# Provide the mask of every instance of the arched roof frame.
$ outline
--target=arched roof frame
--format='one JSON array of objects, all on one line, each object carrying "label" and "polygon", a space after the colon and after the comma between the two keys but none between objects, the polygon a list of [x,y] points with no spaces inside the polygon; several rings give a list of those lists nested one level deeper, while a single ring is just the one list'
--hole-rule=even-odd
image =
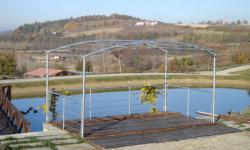
[{"label": "arched roof frame", "polygon": [[175,52],[182,53],[192,53],[190,52],[199,53],[205,53],[215,57],[216,55],[215,50],[211,49],[203,48],[199,46],[193,44],[189,44],[181,42],[158,41],[146,40],[90,40],[92,41],[87,41],[79,42],[62,46],[54,49],[48,50],[45,52],[46,54],[61,53],[66,55],[68,55],[63,52],[67,49],[67,51],[71,51],[71,49],[77,46],[92,45],[94,45],[98,43],[106,43],[110,44],[109,46],[102,48],[98,48],[87,53],[75,55],[73,54],[67,54],[70,56],[79,56],[87,58],[87,57],[105,52],[116,51],[127,48],[131,46],[143,46],[154,49],[158,50],[164,53],[177,53]]},{"label": "arched roof frame", "polygon": [[[85,115],[85,84],[86,72],[85,63],[87,57],[105,52],[116,51],[127,48],[131,46],[145,46],[152,49],[161,51],[161,52],[165,53],[165,61],[164,84],[164,111],[167,112],[167,93],[168,85],[167,78],[168,74],[167,70],[168,66],[167,62],[168,58],[167,55],[172,53],[181,52],[185,53],[188,52],[198,52],[205,53],[213,57],[213,80],[212,84],[213,88],[212,95],[212,117],[211,122],[215,124],[215,112],[216,90],[215,92],[216,84],[216,55],[215,50],[211,49],[202,48],[198,46],[193,44],[189,44],[181,42],[163,41],[138,40],[93,40],[91,41],[87,41],[75,43],[49,50],[45,51],[46,57],[46,122],[49,122],[48,110],[49,84],[49,59],[48,55],[60,52],[65,53],[66,51],[71,52],[72,48],[74,47],[87,45],[90,44],[94,45],[98,43],[109,43],[110,45],[102,48],[98,48],[91,51],[88,51],[82,54],[78,54],[73,56],[81,56],[83,59],[83,63],[82,86],[82,93],[81,116],[81,137],[84,138],[85,118],[84,113]],[[86,50],[89,47],[85,46]],[[81,47],[80,48],[77,50],[81,50]]]}]

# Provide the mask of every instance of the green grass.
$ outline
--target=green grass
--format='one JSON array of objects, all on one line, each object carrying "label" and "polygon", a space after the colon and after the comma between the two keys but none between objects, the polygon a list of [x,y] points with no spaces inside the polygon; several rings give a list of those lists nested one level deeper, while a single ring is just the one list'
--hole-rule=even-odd
[{"label": "green grass", "polygon": [[233,74],[237,74],[250,76],[250,69],[246,69],[248,70],[237,71],[232,73]]},{"label": "green grass", "polygon": [[[161,76],[126,76],[122,77],[97,77],[99,78],[93,77],[87,78],[87,82],[114,82],[123,81],[138,80],[142,80],[159,79],[163,79],[163,77]],[[78,79],[69,79],[57,80],[53,80],[48,83],[51,85],[60,85],[65,84],[63,85],[74,84],[80,84],[82,83],[82,79],[80,78]],[[33,86],[45,86],[45,81],[36,81],[34,82],[16,83],[11,84],[12,87],[17,87],[21,88]]]},{"label": "green grass", "polygon": [[38,141],[37,137],[29,137],[29,141],[32,142],[38,142],[39,140]]},{"label": "green grass", "polygon": [[239,127],[237,128],[244,128],[246,126],[242,124],[241,124],[237,126]]},{"label": "green grass", "polygon": [[[13,88],[14,89],[20,89],[25,90],[25,88],[29,88],[30,89],[25,92],[17,93],[12,96],[13,98],[17,98],[38,97],[43,97],[45,94],[45,81],[40,81],[38,82],[36,81],[34,82],[16,83],[10,84]],[[87,78],[86,82],[91,84],[92,83],[103,83],[107,82],[111,87],[113,83],[115,87],[116,86],[115,82],[139,81],[154,80],[164,80],[164,76],[154,75],[151,75],[147,76],[133,76],[111,77],[91,77]],[[217,76],[217,80],[229,80],[227,85],[219,84],[215,85],[218,87],[225,88],[223,87],[232,88],[236,88],[249,89],[250,87],[250,83],[248,87],[248,85],[230,85],[230,80],[250,81],[250,76],[244,75],[235,75],[231,76]],[[70,86],[81,87],[82,79],[80,78],[78,79],[71,79],[53,80],[49,82],[50,87],[51,86],[57,86],[57,89],[61,85]],[[204,79],[211,80],[212,83],[212,78],[211,76],[191,75],[171,75],[167,77],[170,80],[175,79],[179,80],[183,80],[192,79],[192,80],[199,79]],[[191,83],[187,85],[187,84],[186,80],[182,85],[197,88],[204,87],[202,88],[211,87],[211,85],[205,84],[193,84]],[[123,91],[128,89],[114,88],[112,89],[106,89],[94,91],[95,92]],[[35,89],[39,88],[41,92],[34,92],[29,90],[34,87]],[[80,92],[76,92],[73,94],[77,94]]]},{"label": "green grass", "polygon": [[46,140],[42,142],[44,146],[49,147],[53,150],[57,150],[56,145],[48,140]]},{"label": "green grass", "polygon": [[28,145],[21,145],[23,146],[14,147],[16,148],[12,148],[10,149],[14,150],[27,149],[38,148],[46,147],[43,145],[30,146]]},{"label": "green grass", "polygon": [[4,139],[1,139],[0,142],[3,141],[10,141],[17,140],[17,138],[13,137],[8,137]]},{"label": "green grass", "polygon": [[35,137],[29,137],[27,138],[23,138],[25,139],[29,139],[26,141],[22,141],[22,139],[20,139],[20,141],[13,140],[9,140],[11,141],[6,144],[10,145],[21,144],[33,143],[38,142],[40,141]]},{"label": "green grass", "polygon": [[243,131],[247,131],[250,132],[250,128],[248,128]]},{"label": "green grass", "polygon": [[85,143],[86,141],[82,138],[78,136],[72,136],[76,139],[77,139],[78,142],[76,143]]},{"label": "green grass", "polygon": [[[149,75],[151,76],[132,76],[114,77],[93,77],[87,78],[87,82],[97,82],[95,83],[102,82],[109,82],[128,81],[137,80],[141,81],[146,80],[163,80],[164,78],[163,76],[155,75],[157,76],[153,76]],[[82,80],[82,79],[78,78],[80,79],[69,79],[57,80],[53,80],[48,83],[51,85],[60,85],[65,84],[63,85],[74,84],[81,84]],[[212,77],[210,76],[192,75],[171,75],[167,78],[170,79],[212,79]],[[45,81],[37,81],[33,82],[17,83],[9,84],[13,87],[17,87],[20,88],[29,87],[34,86],[32,87],[41,86],[45,86]],[[243,80],[250,81],[250,76],[243,75],[240,75],[236,76],[217,76],[217,79],[224,80]]]},{"label": "green grass", "polygon": [[[26,141],[14,141],[19,139],[15,138],[9,137],[0,141],[9,141],[7,140],[11,141],[5,144],[8,145],[12,145],[21,144],[25,144],[32,143],[41,142],[41,144],[35,145],[34,146],[28,145],[21,145],[11,149],[22,149],[37,148],[48,147],[52,149],[52,150],[56,150],[57,149],[56,146],[59,145],[70,145],[70,143],[64,144],[55,144],[53,143],[49,140],[39,140],[38,138],[40,136],[35,137],[28,137],[23,139],[29,139]],[[85,141],[79,137],[73,137],[76,138],[78,142],[76,143],[84,143]],[[52,139],[55,140],[63,140],[66,138],[55,138],[57,139]]]}]

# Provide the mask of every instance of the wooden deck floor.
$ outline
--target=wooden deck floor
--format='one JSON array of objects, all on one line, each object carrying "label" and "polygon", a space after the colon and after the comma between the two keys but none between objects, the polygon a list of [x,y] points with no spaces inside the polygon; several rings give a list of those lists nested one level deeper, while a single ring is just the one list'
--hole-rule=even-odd
[{"label": "wooden deck floor", "polygon": [[12,134],[16,133],[16,131],[14,127],[9,123],[7,119],[3,114],[1,110],[0,111],[0,135]]},{"label": "wooden deck floor", "polygon": [[[121,116],[101,118],[96,118],[85,122],[85,135],[86,139],[95,144],[100,146],[104,148],[112,148],[119,147],[142,144],[157,142],[163,142],[177,140],[183,140],[183,139],[222,134],[230,133],[235,132],[239,132],[239,130],[222,125],[218,124],[212,124],[209,122],[192,118],[187,119],[186,117],[178,113],[173,113],[167,112],[169,113],[146,114],[140,115],[125,116]],[[76,120],[74,121],[66,121],[65,125],[65,129],[71,133],[79,135],[80,131],[80,122]],[[52,125],[62,128],[62,122],[52,123]]]}]

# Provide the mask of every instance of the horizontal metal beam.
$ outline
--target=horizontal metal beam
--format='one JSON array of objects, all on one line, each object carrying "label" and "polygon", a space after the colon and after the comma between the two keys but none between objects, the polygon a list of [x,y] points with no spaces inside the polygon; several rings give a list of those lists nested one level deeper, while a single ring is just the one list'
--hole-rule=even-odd
[{"label": "horizontal metal beam", "polygon": [[59,47],[51,50],[48,50],[44,53],[51,53],[58,50],[74,46],[80,45],[93,43],[106,42],[133,42],[133,40],[93,40],[89,41],[86,41],[75,43],[70,44]]}]

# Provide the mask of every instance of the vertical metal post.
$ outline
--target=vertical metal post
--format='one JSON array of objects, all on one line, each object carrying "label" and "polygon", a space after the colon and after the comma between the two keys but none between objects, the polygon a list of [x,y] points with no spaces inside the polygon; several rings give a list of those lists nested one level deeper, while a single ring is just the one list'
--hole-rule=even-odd
[{"label": "vertical metal post", "polygon": [[81,137],[84,138],[84,129],[85,125],[84,127],[85,113],[85,85],[86,71],[85,67],[86,59],[87,58],[83,57],[83,65],[82,72],[83,70],[82,75],[82,102],[81,106],[82,104],[81,115]]},{"label": "vertical metal post", "polygon": [[187,118],[189,118],[189,114],[190,110],[189,105],[190,107],[190,90],[191,89],[187,88]]},{"label": "vertical metal post", "polygon": [[164,100],[164,111],[167,112],[167,98],[168,94],[167,96],[168,92],[167,94],[167,88],[168,84],[167,81],[167,77],[168,63],[168,54],[166,53],[168,53],[166,50],[165,57],[165,66],[164,79],[165,77],[164,84],[164,97],[165,95]]},{"label": "vertical metal post", "polygon": [[48,109],[49,111],[48,106],[49,91],[49,55],[50,54],[46,53],[46,103],[45,101],[46,109],[45,111],[47,112],[45,112],[46,114],[45,118],[46,122],[47,124],[49,120],[48,113]]},{"label": "vertical metal post", "polygon": [[89,119],[92,120],[92,90],[90,88],[89,93]]},{"label": "vertical metal post", "polygon": [[212,105],[212,115],[213,113],[212,119],[212,123],[215,123],[215,108],[216,94],[216,57],[214,54],[213,61],[213,90]]},{"label": "vertical metal post", "polygon": [[129,80],[128,83],[128,91],[129,89],[128,93],[129,92],[128,105],[128,112],[130,117],[131,113],[131,85]]},{"label": "vertical metal post", "polygon": [[62,115],[63,119],[63,131],[65,128],[65,99],[64,96],[62,100],[63,106],[63,117]]}]

